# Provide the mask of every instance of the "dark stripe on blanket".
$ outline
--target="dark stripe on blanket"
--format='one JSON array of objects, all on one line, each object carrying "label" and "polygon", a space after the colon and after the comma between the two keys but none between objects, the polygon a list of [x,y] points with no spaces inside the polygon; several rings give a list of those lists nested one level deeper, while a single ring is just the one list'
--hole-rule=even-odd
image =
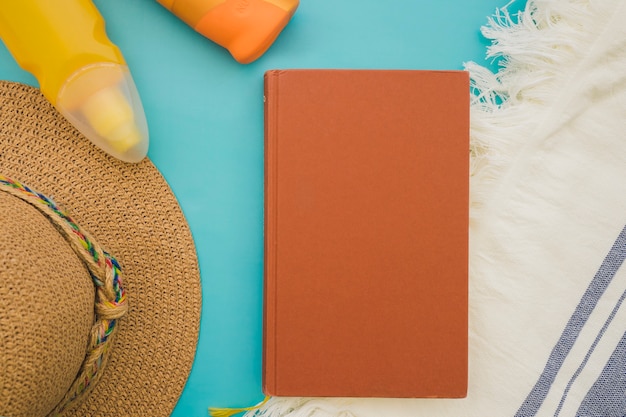
[{"label": "dark stripe on blanket", "polygon": [[[574,374],[570,379],[564,392],[558,407],[555,413],[555,417],[558,417],[567,397],[568,394],[573,384],[584,368],[595,349],[611,323],[617,314],[622,304],[626,297],[626,292],[624,292],[614,307],[611,313],[589,349],[582,362],[579,366]],[[622,368],[623,371],[626,368]],[[606,399],[610,401],[610,398]],[[624,417],[622,414],[620,417]]]},{"label": "dark stripe on blanket", "polygon": [[621,417],[626,416],[626,333],[625,333],[609,360],[600,376],[587,394],[576,414],[578,416],[603,417]]},{"label": "dark stripe on blanket", "polygon": [[561,367],[585,324],[607,287],[626,258],[626,226],[619,235],[601,265],[569,320],[561,336],[552,351],[543,371],[535,385],[516,413],[515,417],[530,417],[535,416],[546,397]]}]

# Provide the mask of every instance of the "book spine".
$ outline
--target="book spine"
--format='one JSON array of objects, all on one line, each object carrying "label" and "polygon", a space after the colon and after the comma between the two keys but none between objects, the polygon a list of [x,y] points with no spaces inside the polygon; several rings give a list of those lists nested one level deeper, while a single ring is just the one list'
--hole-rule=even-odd
[{"label": "book spine", "polygon": [[264,182],[265,199],[264,204],[264,302],[263,329],[263,366],[262,370],[263,382],[263,391],[268,395],[272,395],[276,386],[276,329],[275,325],[276,321],[276,219],[277,209],[276,205],[277,191],[276,185],[277,177],[277,123],[278,91],[279,71],[267,71],[264,80],[264,155],[265,159]]}]

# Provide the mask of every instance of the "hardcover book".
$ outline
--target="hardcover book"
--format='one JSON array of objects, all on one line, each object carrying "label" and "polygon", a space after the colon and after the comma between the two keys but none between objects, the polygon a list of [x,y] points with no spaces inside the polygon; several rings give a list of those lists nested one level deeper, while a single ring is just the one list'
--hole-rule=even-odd
[{"label": "hardcover book", "polygon": [[371,70],[272,70],[265,73],[265,219],[263,381],[265,394],[277,396],[370,397],[465,397],[468,386],[468,245],[469,155],[469,75],[462,71]]}]

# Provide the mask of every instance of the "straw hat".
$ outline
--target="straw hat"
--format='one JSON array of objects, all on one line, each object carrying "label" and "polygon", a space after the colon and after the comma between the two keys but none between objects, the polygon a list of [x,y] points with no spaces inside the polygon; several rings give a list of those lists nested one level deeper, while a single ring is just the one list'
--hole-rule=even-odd
[{"label": "straw hat", "polygon": [[178,400],[190,371],[197,343],[200,312],[200,285],[196,254],[190,231],[174,196],[157,169],[147,159],[138,164],[128,164],[112,159],[93,146],[59,115],[35,88],[0,80],[0,176],[0,207],[0,415],[8,417],[61,415],[68,416],[168,416]]}]

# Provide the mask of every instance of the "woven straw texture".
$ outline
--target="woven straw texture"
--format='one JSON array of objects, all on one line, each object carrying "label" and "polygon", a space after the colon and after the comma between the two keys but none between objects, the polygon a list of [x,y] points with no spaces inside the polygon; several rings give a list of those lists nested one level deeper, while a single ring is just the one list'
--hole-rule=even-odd
[{"label": "woven straw texture", "polygon": [[[197,343],[201,300],[199,270],[191,233],[175,198],[164,179],[149,160],[136,164],[125,164],[106,155],[96,148],[63,119],[35,88],[0,80],[0,172],[50,196],[120,262],[130,309],[120,322],[108,363],[98,384],[84,401],[63,416],[168,416],[179,398],[191,368]],[[44,331],[31,341],[43,340],[45,348],[21,358],[38,367],[38,381],[28,381],[24,370],[16,371],[9,360],[0,358],[0,398],[13,382],[4,376],[19,377],[24,388],[24,395],[14,395],[15,406],[20,398],[33,400],[32,385],[40,387],[37,402],[54,402],[67,384],[67,361],[84,354],[88,329],[93,319],[93,286],[84,267],[75,263],[78,259],[60,236],[35,228],[30,236],[45,238],[46,256],[30,252],[12,240],[0,240],[0,248],[10,248],[15,259],[25,256],[56,260],[57,264],[35,265],[37,277],[30,276],[29,286],[46,279],[58,284],[45,286],[37,292],[24,286],[24,306],[0,309],[0,320],[15,323],[4,310],[11,311],[14,316],[28,314],[29,304],[35,305],[30,314],[45,314],[45,320],[39,320]],[[29,235],[21,231],[23,219],[15,211],[29,217],[27,203],[7,203],[9,196],[3,198],[0,232],[17,226],[24,242],[29,242]],[[41,275],[41,270],[69,270],[61,279]],[[6,343],[4,322],[0,321],[0,343]],[[63,284],[59,283],[76,275],[79,283]],[[31,410],[33,416],[50,405],[41,403],[41,409]],[[9,214],[4,209],[7,204],[18,208]],[[24,280],[25,271],[13,281]],[[0,302],[4,288],[0,284]],[[3,259],[9,252],[0,252]]]},{"label": "woven straw texture", "polygon": [[[0,192],[0,212],[5,220],[0,223],[0,307],[0,369],[4,370],[0,379],[0,413],[15,417],[24,417],[46,415],[62,399],[73,381],[85,357],[89,333],[93,321],[94,301],[94,286],[85,267],[62,236],[42,214],[32,206],[8,194]],[[54,323],[64,323],[60,327]]]}]

